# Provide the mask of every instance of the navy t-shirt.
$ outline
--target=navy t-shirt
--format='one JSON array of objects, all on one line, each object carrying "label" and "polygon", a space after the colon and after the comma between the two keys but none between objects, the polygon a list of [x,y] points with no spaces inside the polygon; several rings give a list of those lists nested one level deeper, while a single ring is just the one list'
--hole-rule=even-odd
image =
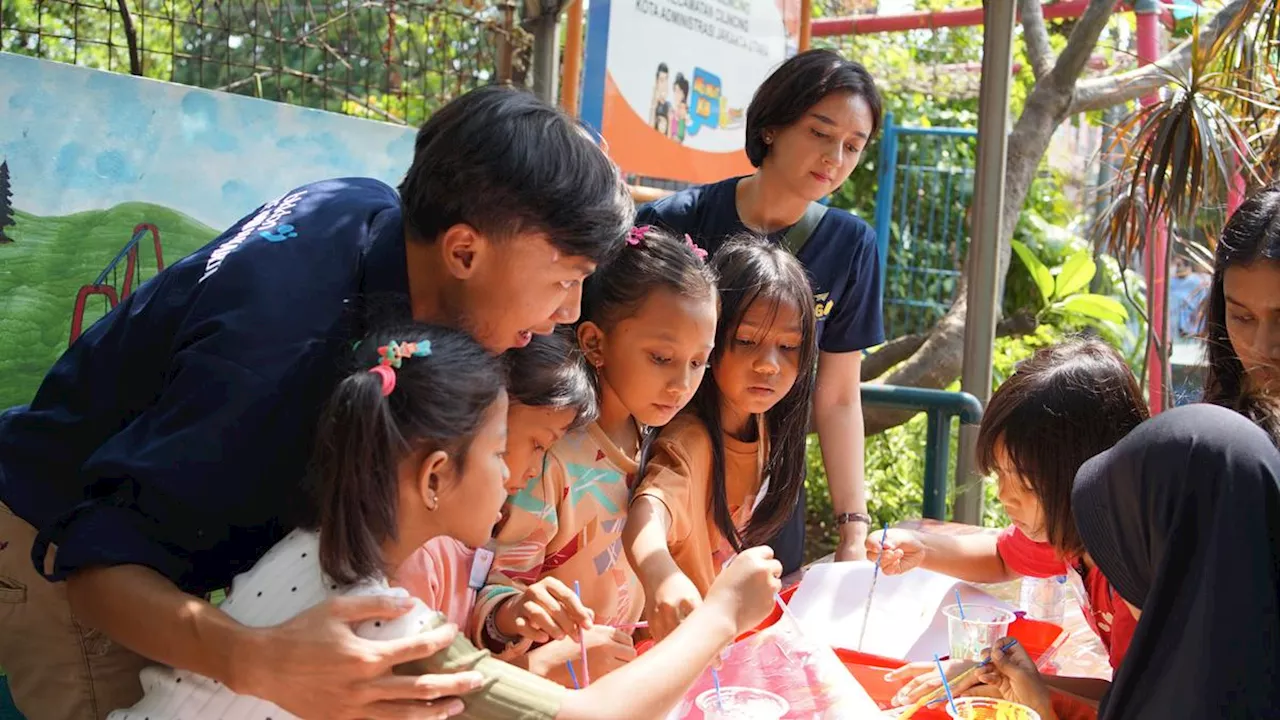
[{"label": "navy t-shirt", "polygon": [[[842,353],[867,349],[884,342],[880,264],[874,230],[865,222],[844,210],[830,208],[796,255],[808,272],[813,290],[820,351]],[[738,214],[736,204],[736,188],[740,178],[732,178],[717,183],[690,188],[642,207],[638,212],[636,224],[660,226],[678,234],[688,234],[712,254],[728,239],[747,231]],[[789,227],[769,235],[772,240],[781,241]]]},{"label": "navy t-shirt", "polygon": [[342,374],[352,343],[373,321],[408,318],[408,282],[399,196],[393,188],[371,179],[338,179],[303,186],[255,210],[206,246],[161,272],[90,328],[54,363],[30,405],[10,409],[0,417],[0,500],[40,531],[35,553],[48,541],[57,545],[53,580],[83,567],[140,564],[156,569],[187,591],[199,593],[226,586],[234,575],[247,569],[289,530],[294,511],[307,506],[304,479],[319,413]]}]

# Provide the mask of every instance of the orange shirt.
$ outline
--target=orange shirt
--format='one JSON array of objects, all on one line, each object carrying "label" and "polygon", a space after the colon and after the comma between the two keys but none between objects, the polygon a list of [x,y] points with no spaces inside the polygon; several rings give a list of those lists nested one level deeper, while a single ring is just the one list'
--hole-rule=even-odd
[{"label": "orange shirt", "polygon": [[[716,527],[712,512],[712,448],[710,435],[701,421],[692,413],[682,413],[664,428],[654,444],[645,475],[635,495],[653,497],[665,506],[671,518],[667,541],[673,559],[704,596],[723,566],[733,554],[733,549]],[[762,489],[762,472],[769,450],[762,415],[758,422],[757,442],[746,442],[724,435],[726,496],[735,526],[740,530],[746,527]]]}]

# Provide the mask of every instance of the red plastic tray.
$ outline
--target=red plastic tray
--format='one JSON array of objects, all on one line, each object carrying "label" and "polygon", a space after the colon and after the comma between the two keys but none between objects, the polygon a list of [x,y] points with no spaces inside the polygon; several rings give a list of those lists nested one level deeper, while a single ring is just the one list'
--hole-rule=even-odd
[{"label": "red plastic tray", "polygon": [[[892,705],[891,700],[906,681],[888,682],[883,677],[890,671],[907,664],[902,660],[841,648],[833,648],[836,655],[872,698],[883,709],[889,709]],[[1060,626],[1019,616],[1010,626],[1010,636],[1016,638],[1038,665],[1048,661],[1066,639],[1066,634]],[[775,624],[782,617],[782,609],[775,605],[770,615],[755,629],[738,637],[739,641]],[[914,716],[920,720],[942,720],[949,717],[943,710],[923,709]],[[784,602],[789,602],[799,585],[782,590],[781,596]],[[641,654],[654,644],[650,639],[637,643],[637,653]]]}]

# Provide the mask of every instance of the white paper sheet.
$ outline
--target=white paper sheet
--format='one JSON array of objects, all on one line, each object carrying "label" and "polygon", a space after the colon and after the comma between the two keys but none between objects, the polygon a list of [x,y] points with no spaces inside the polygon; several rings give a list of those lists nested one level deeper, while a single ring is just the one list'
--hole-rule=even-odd
[{"label": "white paper sheet", "polygon": [[[959,588],[962,602],[994,606],[1009,610],[1015,608],[953,577],[921,569],[894,576],[879,574],[861,651],[909,661],[932,660],[934,654],[946,655],[949,651],[946,619],[940,608],[955,603],[955,589]],[[833,647],[857,650],[874,570],[874,562],[817,563],[807,571],[789,606],[808,634],[827,639]]]}]

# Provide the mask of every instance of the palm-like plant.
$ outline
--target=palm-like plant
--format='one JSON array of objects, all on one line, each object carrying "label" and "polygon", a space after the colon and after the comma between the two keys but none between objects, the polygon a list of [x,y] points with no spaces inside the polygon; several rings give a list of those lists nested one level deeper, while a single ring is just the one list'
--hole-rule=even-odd
[{"label": "palm-like plant", "polygon": [[[1224,30],[1203,41],[1198,27],[1194,30],[1189,62],[1167,72],[1168,89],[1154,102],[1136,107],[1115,126],[1107,151],[1119,161],[1115,180],[1105,190],[1110,198],[1095,227],[1104,248],[1122,261],[1142,253],[1159,224],[1171,224],[1185,230],[1199,228],[1205,232],[1187,234],[1203,238],[1207,246],[1188,253],[1192,258],[1209,258],[1230,190],[1242,177],[1247,188],[1266,184],[1276,175],[1280,154],[1280,7],[1275,0],[1242,0],[1243,6],[1232,16]],[[1167,318],[1147,318],[1149,331],[1160,341],[1153,344],[1168,374]]]}]

